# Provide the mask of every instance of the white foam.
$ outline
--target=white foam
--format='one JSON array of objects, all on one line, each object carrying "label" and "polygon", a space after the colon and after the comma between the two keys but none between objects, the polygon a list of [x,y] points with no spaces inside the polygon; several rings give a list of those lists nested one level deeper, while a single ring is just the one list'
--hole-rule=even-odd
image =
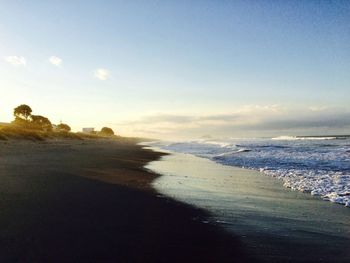
[{"label": "white foam", "polygon": [[312,195],[319,196],[324,200],[333,202],[341,204],[348,206],[350,205],[350,174],[344,174],[340,172],[334,172],[302,170],[293,169],[287,170],[271,170],[259,169],[263,173],[277,178],[283,180],[283,185],[288,188],[299,191],[311,193]]}]

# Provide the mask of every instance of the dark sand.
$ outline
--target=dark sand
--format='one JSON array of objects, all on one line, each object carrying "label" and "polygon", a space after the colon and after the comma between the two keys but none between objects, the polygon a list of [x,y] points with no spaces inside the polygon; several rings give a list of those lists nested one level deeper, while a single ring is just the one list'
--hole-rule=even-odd
[{"label": "dark sand", "polygon": [[103,261],[118,262],[244,262],[244,249],[239,241],[216,226],[202,223],[202,218],[207,215],[202,211],[166,198],[160,198],[148,185],[157,175],[144,171],[143,166],[150,161],[159,158],[161,154],[142,149],[133,142],[102,140],[36,142],[18,141],[0,142],[0,262],[99,262]]}]

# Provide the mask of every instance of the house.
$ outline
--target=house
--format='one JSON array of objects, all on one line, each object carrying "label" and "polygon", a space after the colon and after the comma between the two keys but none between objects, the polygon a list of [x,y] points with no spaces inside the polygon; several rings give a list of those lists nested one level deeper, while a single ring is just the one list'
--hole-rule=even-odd
[{"label": "house", "polygon": [[82,131],[84,133],[94,133],[94,128],[83,128]]}]

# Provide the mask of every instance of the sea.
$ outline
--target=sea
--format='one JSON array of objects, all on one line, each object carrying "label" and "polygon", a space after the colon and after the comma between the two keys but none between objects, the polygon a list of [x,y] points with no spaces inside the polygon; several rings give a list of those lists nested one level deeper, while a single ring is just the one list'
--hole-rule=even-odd
[{"label": "sea", "polygon": [[171,142],[169,141],[156,141],[147,144],[161,149],[169,151],[194,155],[200,157],[209,159],[217,163],[260,171],[262,175],[270,176],[282,182],[284,186],[293,190],[308,193],[327,201],[350,207],[350,136],[281,136],[272,138],[229,138],[221,139],[205,138],[193,140]]}]

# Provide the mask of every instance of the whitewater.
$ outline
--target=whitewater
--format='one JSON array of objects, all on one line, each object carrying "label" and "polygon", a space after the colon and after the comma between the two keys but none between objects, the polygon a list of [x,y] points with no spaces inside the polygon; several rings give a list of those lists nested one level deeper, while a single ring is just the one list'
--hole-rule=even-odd
[{"label": "whitewater", "polygon": [[283,185],[291,189],[310,193],[325,200],[344,205],[350,208],[350,136],[305,137],[282,136],[273,138],[257,138],[241,139],[237,138],[221,139],[204,139],[175,142],[156,141],[152,145],[166,150],[196,155],[197,156],[207,158],[221,164],[257,170],[266,175],[271,176],[283,181]]}]

